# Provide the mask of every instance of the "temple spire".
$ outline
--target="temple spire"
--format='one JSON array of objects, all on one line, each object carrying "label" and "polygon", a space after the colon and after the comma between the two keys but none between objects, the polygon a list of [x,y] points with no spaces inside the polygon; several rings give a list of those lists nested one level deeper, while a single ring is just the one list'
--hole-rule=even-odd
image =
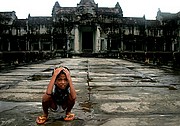
[{"label": "temple spire", "polygon": [[88,5],[95,6],[96,5],[94,1],[95,0],[81,0],[79,4],[80,5]]},{"label": "temple spire", "polygon": [[119,14],[122,18],[123,16],[123,12],[119,3],[118,1],[115,6],[115,9],[116,7],[119,11]]},{"label": "temple spire", "polygon": [[59,3],[60,2],[56,1],[54,6],[53,7],[52,11],[52,15],[56,15],[60,8],[61,8]]},{"label": "temple spire", "polygon": [[97,8],[97,4],[95,4],[94,0],[81,0],[79,4],[77,4],[78,9],[78,13],[83,14],[90,14],[91,16],[95,16],[95,12],[96,14],[95,9]]}]

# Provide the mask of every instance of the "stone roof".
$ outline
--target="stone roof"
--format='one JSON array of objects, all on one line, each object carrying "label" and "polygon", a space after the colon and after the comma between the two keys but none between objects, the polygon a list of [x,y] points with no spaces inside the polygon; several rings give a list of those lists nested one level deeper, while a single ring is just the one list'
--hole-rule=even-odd
[{"label": "stone roof", "polygon": [[[120,15],[118,14],[122,15],[118,8],[111,8],[105,7],[101,7],[97,9],[97,13],[101,15]],[[70,14],[71,15],[76,14],[77,10],[77,7],[61,7],[57,12],[56,14],[59,15],[69,15]]]},{"label": "stone roof", "polygon": [[163,19],[163,20],[167,20],[171,19],[176,18],[176,14],[168,13],[162,12],[161,15]]},{"label": "stone roof", "polygon": [[15,18],[16,20],[17,17],[15,13],[15,11],[12,11],[8,12],[0,12],[0,14],[3,18],[8,19]]},{"label": "stone roof", "polygon": [[76,7],[63,7],[59,8],[59,10],[57,12],[57,14],[61,14],[66,15],[67,13],[67,15],[71,14],[75,14],[75,13],[77,9]]},{"label": "stone roof", "polygon": [[135,24],[140,25],[144,25],[145,23],[145,19],[142,17],[123,17],[122,21],[123,19],[123,24],[130,25],[137,25]]},{"label": "stone roof", "polygon": [[99,14],[104,15],[118,15],[122,16],[123,14],[122,15],[122,10],[119,4],[119,2],[116,3],[118,4],[114,5],[116,6],[111,8],[105,7],[98,7],[97,4],[95,4],[94,0],[81,0],[79,4],[78,3],[77,7],[61,7],[58,2],[56,2],[53,8],[53,10],[52,14],[61,15],[70,15],[70,14],[72,15],[80,12],[77,11],[82,8],[81,7],[87,11],[87,9],[95,11]]},{"label": "stone roof", "polygon": [[99,8],[98,9],[98,14],[108,15],[111,14],[109,15],[115,14],[119,14],[119,10],[116,8],[115,8],[101,7]]},{"label": "stone roof", "polygon": [[156,20],[146,20],[146,25],[147,29],[149,27],[155,27],[160,26],[160,21]]},{"label": "stone roof", "polygon": [[52,17],[47,17],[43,16],[42,18],[41,16],[37,17],[39,16],[35,17],[37,16],[33,17],[29,16],[28,19],[29,26],[30,25],[51,25],[52,23]]},{"label": "stone roof", "polygon": [[14,20],[18,19],[17,18],[16,13],[15,15],[15,11],[10,11],[12,12],[0,12],[0,24],[5,26],[5,25],[9,26],[7,25],[12,25]]},{"label": "stone roof", "polygon": [[14,21],[13,24],[14,27],[27,27],[27,19],[18,19]]},{"label": "stone roof", "polygon": [[178,18],[178,13],[173,13],[165,12],[161,12],[160,8],[157,13],[156,19],[160,21],[164,20],[163,21],[169,20],[176,19]]},{"label": "stone roof", "polygon": [[6,12],[0,12],[0,15],[4,17],[2,18],[12,18],[14,15],[17,19],[15,12],[16,13],[15,11],[8,11]]},{"label": "stone roof", "polygon": [[180,10],[177,14],[177,18],[180,19]]}]

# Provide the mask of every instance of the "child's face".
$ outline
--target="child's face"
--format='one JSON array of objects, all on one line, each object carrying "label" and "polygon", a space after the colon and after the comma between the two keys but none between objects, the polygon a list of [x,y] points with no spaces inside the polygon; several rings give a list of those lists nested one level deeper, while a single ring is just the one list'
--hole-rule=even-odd
[{"label": "child's face", "polygon": [[55,83],[60,89],[65,89],[68,84],[68,81],[66,75],[62,73],[62,74],[59,75],[56,80]]}]

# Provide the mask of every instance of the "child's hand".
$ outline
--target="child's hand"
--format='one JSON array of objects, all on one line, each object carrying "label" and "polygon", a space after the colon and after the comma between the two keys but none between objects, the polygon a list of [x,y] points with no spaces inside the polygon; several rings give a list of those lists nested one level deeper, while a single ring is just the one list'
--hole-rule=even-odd
[{"label": "child's hand", "polygon": [[72,82],[70,74],[70,72],[66,69],[64,67],[63,71],[65,72],[68,82],[68,83]]},{"label": "child's hand", "polygon": [[65,68],[62,67],[54,69],[54,74],[52,75],[56,76]]}]

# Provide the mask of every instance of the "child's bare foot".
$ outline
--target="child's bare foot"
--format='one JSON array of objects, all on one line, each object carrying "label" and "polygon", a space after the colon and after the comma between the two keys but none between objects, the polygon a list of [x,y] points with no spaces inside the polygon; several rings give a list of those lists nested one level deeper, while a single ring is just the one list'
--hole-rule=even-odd
[{"label": "child's bare foot", "polygon": [[40,116],[39,115],[36,119],[36,123],[39,124],[43,124],[47,121],[48,117],[44,115]]},{"label": "child's bare foot", "polygon": [[75,114],[68,112],[70,113],[67,113],[65,118],[63,119],[66,121],[70,121],[74,120],[75,116]]}]

